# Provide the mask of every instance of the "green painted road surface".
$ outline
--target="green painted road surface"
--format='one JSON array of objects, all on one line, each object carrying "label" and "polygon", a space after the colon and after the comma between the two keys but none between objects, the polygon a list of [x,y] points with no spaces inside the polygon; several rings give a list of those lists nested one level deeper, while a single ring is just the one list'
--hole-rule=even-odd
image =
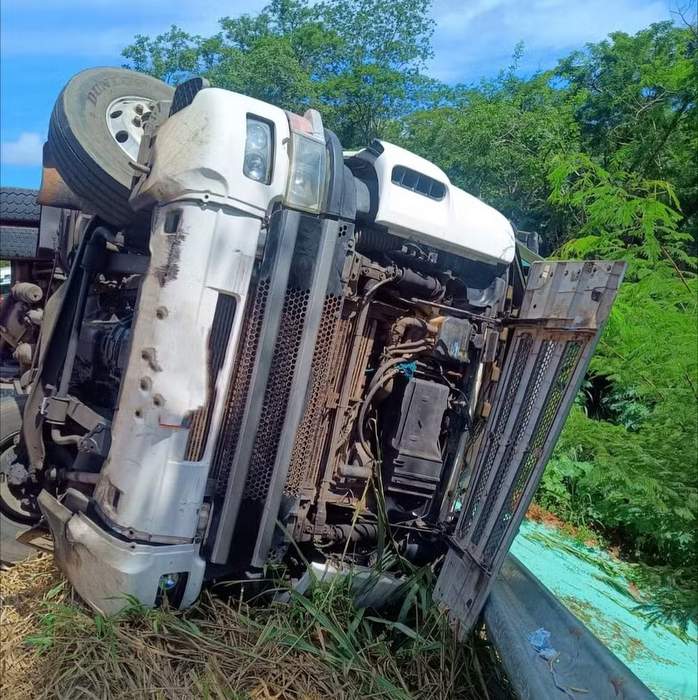
[{"label": "green painted road surface", "polygon": [[618,562],[601,550],[584,546],[554,528],[526,520],[522,525],[511,551],[542,583],[610,649],[662,700],[696,700],[698,696],[698,629],[695,624],[690,625],[685,635],[676,627],[669,624],[658,623],[648,626]]}]

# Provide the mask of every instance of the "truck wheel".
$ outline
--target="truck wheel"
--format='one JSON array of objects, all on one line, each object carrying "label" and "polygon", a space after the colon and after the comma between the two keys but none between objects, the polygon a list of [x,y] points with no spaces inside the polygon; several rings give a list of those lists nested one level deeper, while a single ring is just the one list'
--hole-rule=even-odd
[{"label": "truck wheel", "polygon": [[150,76],[125,69],[111,68],[95,68],[80,72],[68,82],[56,101],[49,124],[49,141],[59,173],[70,189],[84,201],[90,204],[94,212],[106,221],[115,225],[123,225],[131,221],[134,215],[128,202],[134,172],[128,161],[136,161],[144,125],[158,100],[171,100],[174,92],[173,88]]},{"label": "truck wheel", "polygon": [[40,520],[40,514],[24,508],[21,499],[9,482],[8,477],[16,458],[16,439],[21,431],[23,406],[27,397],[18,395],[13,391],[7,391],[3,390],[0,394],[0,513],[15,524],[24,525],[34,525]]}]

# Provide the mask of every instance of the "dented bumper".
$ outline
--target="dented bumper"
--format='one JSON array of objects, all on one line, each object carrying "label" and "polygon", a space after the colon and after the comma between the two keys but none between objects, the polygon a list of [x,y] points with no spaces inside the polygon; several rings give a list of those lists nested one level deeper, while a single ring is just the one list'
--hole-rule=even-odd
[{"label": "dented bumper", "polygon": [[175,605],[185,607],[192,604],[198,596],[203,580],[205,564],[199,555],[199,544],[148,545],[117,538],[101,527],[87,515],[87,499],[80,493],[69,489],[63,504],[44,490],[39,497],[39,504],[53,534],[55,559],[82,599],[99,612],[106,615],[118,612],[130,604],[133,598],[148,606],[154,606],[166,597]]}]

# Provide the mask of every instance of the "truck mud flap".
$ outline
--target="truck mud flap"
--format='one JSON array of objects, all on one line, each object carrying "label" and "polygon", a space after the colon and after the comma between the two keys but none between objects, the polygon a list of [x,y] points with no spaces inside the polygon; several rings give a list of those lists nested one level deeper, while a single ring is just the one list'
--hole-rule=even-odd
[{"label": "truck mud flap", "polygon": [[625,270],[625,262],[557,262],[539,261],[532,265],[518,318],[513,319],[509,328],[504,362],[480,440],[468,458],[471,474],[456,528],[434,592],[436,602],[445,607],[462,636],[468,633],[478,618],[494,581],[535,492],[548,459],[558,438],[610,311]]}]

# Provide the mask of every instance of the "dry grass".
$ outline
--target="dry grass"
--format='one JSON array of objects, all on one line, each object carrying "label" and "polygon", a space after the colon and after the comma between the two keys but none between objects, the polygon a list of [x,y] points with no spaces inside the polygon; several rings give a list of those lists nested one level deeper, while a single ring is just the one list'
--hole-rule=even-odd
[{"label": "dry grass", "polygon": [[9,699],[20,698],[29,698],[34,696],[33,680],[36,676],[40,662],[37,654],[24,646],[25,639],[39,630],[39,616],[37,606],[61,580],[51,557],[43,556],[22,565],[0,570],[0,697]]},{"label": "dry grass", "polygon": [[290,604],[253,607],[205,594],[197,606],[183,613],[164,610],[146,610],[134,604],[118,618],[103,619],[81,605],[46,555],[1,572],[2,673],[0,696],[5,700],[32,698],[209,698],[213,699],[352,698],[504,698],[496,667],[479,639],[467,644],[457,643],[448,627],[418,586],[392,618],[379,618],[353,607],[350,596],[339,588],[318,588],[310,598],[295,597]]}]

